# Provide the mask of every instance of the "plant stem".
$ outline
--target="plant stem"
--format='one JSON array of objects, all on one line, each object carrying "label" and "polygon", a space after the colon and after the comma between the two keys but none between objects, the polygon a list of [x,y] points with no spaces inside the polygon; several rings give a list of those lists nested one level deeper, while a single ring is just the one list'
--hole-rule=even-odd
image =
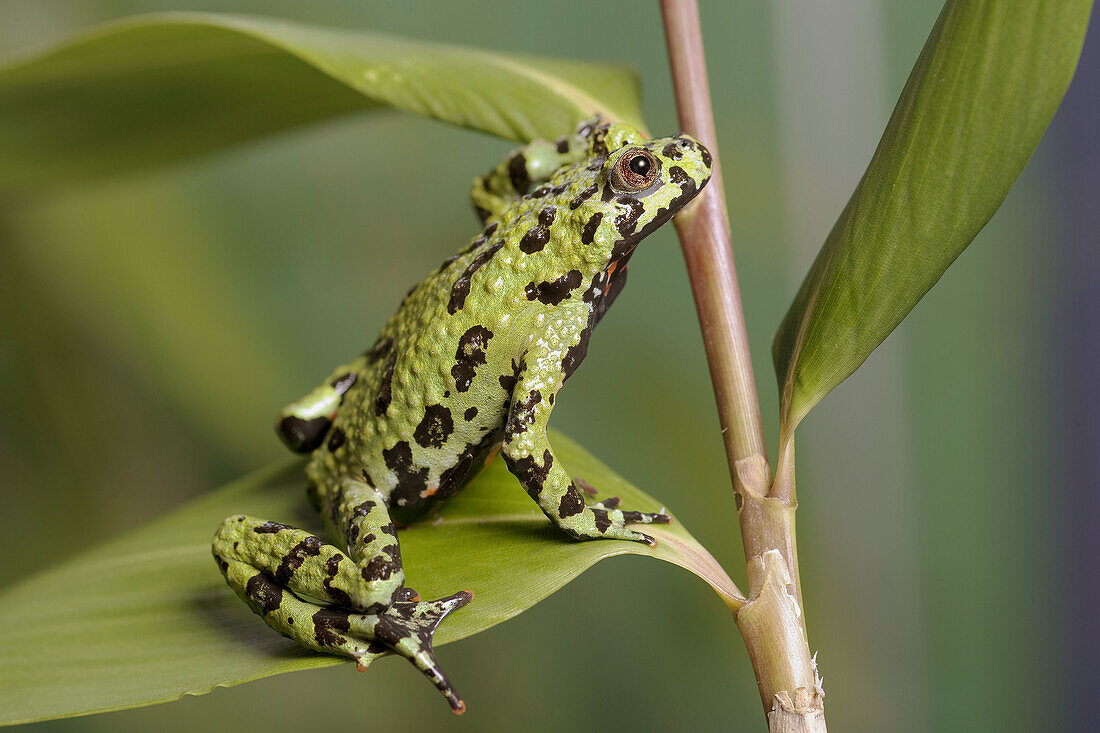
[{"label": "plant stem", "polygon": [[766,449],[730,235],[696,0],[661,0],[665,30],[681,128],[703,142],[713,154],[712,178],[706,189],[675,219],[700,321],[735,492],[750,585],[749,602],[735,614],[751,658],[771,731],[825,731],[823,695],[807,642],[799,581],[794,526],[793,466],[784,464],[784,485],[792,490],[769,496],[772,480]]},{"label": "plant stem", "polygon": [[681,128],[705,144],[713,155],[712,179],[693,204],[675,219],[685,257],[703,333],[732,476],[737,480],[769,481],[770,476],[749,476],[744,466],[757,463],[767,466],[766,449],[736,271],[731,246],[727,213],[697,11],[695,1],[661,0]]}]

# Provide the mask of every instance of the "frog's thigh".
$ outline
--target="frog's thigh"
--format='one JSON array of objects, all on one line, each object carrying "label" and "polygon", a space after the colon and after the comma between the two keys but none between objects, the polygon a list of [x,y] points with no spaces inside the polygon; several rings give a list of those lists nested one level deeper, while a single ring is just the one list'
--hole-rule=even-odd
[{"label": "frog's thigh", "polygon": [[[525,490],[539,505],[548,518],[568,534],[576,539],[605,538],[632,540],[655,544],[651,536],[625,528],[626,517],[618,508],[588,507],[568,472],[554,454],[546,435],[546,428],[552,408],[550,398],[560,388],[563,378],[561,370],[536,371],[530,365],[544,364],[551,360],[532,352],[526,356],[513,392],[502,451],[511,472],[519,479]],[[548,344],[545,348],[564,354],[566,349]]]},{"label": "frog's thigh", "polygon": [[[303,530],[281,524],[243,515],[235,515],[224,520],[214,537],[213,552],[221,562],[239,562],[264,573],[276,586],[290,591],[303,600],[324,605],[333,604],[365,613],[377,613],[386,609],[393,601],[403,582],[399,558],[395,567],[389,554],[374,558],[365,557],[358,564],[334,546]],[[355,517],[366,526],[365,518]]]},{"label": "frog's thigh", "polygon": [[217,558],[230,587],[274,630],[306,647],[320,652],[335,653],[351,657],[364,665],[369,662],[370,656],[384,650],[382,642],[368,641],[370,634],[345,635],[354,621],[365,617],[351,615],[346,611],[305,601],[286,590],[265,573],[244,562]]}]

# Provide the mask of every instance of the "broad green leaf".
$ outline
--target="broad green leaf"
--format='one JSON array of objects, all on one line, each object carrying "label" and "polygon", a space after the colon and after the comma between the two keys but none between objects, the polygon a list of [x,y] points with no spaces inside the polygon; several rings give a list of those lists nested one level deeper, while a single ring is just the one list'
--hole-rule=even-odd
[{"label": "broad green leaf", "polygon": [[[309,652],[271,631],[228,589],[210,556],[209,541],[222,518],[239,511],[314,528],[304,496],[300,462],[261,471],[199,499],[159,520],[0,593],[0,626],[6,633],[0,649],[0,725],[148,705],[280,673],[341,663],[341,658]],[[521,613],[604,558],[627,553],[651,556],[682,566],[706,580],[733,610],[745,599],[717,563],[678,522],[645,528],[660,542],[655,550],[639,543],[605,540],[574,543],[552,526],[498,459],[437,514],[401,531],[400,538],[410,584],[426,598],[438,598],[464,588],[475,592],[474,602],[446,619],[436,636],[437,645],[467,637]],[[552,436],[557,453],[573,472],[600,488],[600,496],[619,495],[630,508],[657,511],[662,505],[626,482],[562,435]],[[370,684],[369,670],[362,683]]]},{"label": "broad green leaf", "polygon": [[0,190],[30,187],[182,160],[230,145],[349,112],[394,107],[519,141],[562,134],[578,121],[597,112],[641,126],[637,78],[631,70],[619,67],[514,55],[430,43],[360,31],[324,28],[267,18],[199,13],[165,13],[138,17],[98,27],[45,52],[0,69]]},{"label": "broad green leaf", "polygon": [[1039,142],[1072,77],[1088,22],[1091,0],[1058,0],[1035,2],[948,0],[906,84],[868,169],[824,244],[777,333],[772,354],[782,392],[783,444],[787,443],[795,426],[819,400],[857,369],[935,283],[996,211]]}]

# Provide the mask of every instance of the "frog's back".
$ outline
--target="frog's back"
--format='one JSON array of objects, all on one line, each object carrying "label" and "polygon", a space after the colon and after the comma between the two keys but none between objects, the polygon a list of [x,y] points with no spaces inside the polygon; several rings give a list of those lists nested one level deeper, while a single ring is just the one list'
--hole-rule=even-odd
[{"label": "frog's back", "polygon": [[322,492],[346,477],[362,478],[385,496],[396,519],[407,523],[439,501],[453,495],[480,466],[500,438],[510,394],[514,352],[509,346],[510,322],[515,317],[500,301],[512,300],[499,276],[491,284],[473,276],[480,270],[491,276],[500,266],[486,267],[505,244],[493,239],[497,226],[491,224],[466,250],[450,258],[409,293],[370,349],[358,360],[355,384],[344,394],[326,442],[315,450],[307,472],[312,483]]}]

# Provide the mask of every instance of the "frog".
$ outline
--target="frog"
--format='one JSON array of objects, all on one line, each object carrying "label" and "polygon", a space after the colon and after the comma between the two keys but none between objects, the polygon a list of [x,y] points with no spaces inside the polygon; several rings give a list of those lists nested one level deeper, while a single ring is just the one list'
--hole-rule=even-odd
[{"label": "frog", "polygon": [[306,455],[307,492],[329,539],[290,525],[242,514],[227,517],[215,533],[211,551],[229,586],[269,627],[308,649],[352,658],[361,670],[383,652],[404,656],[438,688],[456,714],[466,705],[440,667],[432,642],[441,620],[473,599],[468,589],[429,602],[407,586],[397,529],[439,508],[499,453],[521,486],[568,541],[605,539],[657,544],[637,526],[670,522],[670,515],[625,509],[617,496],[594,502],[587,482],[570,474],[554,453],[546,432],[557,394],[587,355],[590,336],[624,286],[628,262],[638,244],[694,199],[711,178],[712,158],[706,147],[687,134],[649,140],[631,125],[594,117],[559,139],[537,139],[514,151],[471,185],[470,198],[483,227],[470,243],[411,288],[372,345],[279,414],[275,431],[290,450]]}]

